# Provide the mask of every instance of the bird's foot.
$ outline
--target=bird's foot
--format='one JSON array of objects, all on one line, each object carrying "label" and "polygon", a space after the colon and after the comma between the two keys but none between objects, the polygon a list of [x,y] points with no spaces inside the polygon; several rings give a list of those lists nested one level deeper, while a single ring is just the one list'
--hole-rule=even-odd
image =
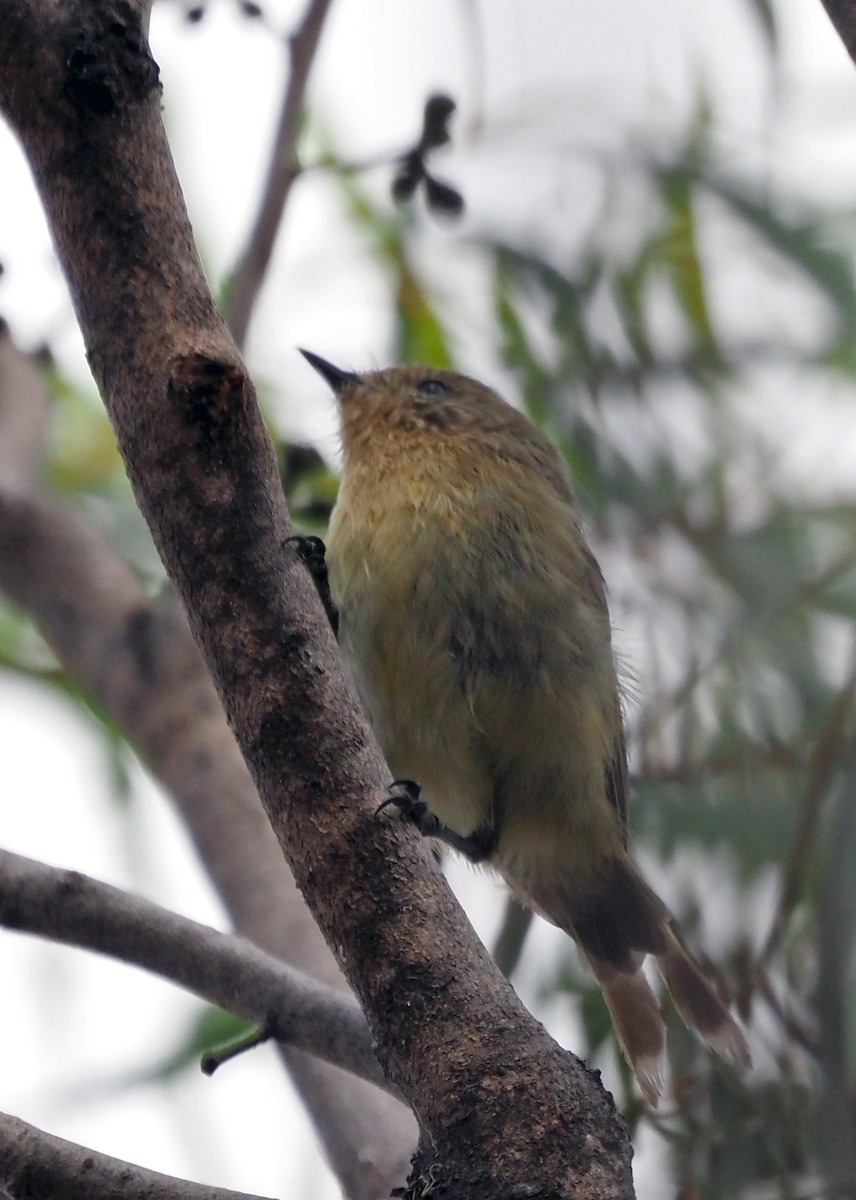
[{"label": "bird's foot", "polygon": [[327,564],[325,543],[321,538],[313,535],[293,535],[285,540],[284,545],[293,545],[298,556],[310,574],[331,626],[335,635],[338,635],[339,614],[330,590]]},{"label": "bird's foot", "polygon": [[390,794],[378,807],[376,815],[389,807],[395,807],[402,819],[416,829],[421,835],[442,841],[475,863],[488,859],[496,847],[496,832],[489,826],[481,827],[468,836],[460,835],[449,827],[434,814],[422,798],[420,785],[413,780],[399,779],[390,784]]}]

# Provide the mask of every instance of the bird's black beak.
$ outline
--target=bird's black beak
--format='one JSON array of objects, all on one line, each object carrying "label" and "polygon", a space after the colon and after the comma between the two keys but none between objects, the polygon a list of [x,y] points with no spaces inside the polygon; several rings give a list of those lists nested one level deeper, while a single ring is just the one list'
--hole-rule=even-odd
[{"label": "bird's black beak", "polygon": [[336,394],[360,381],[360,376],[355,373],[341,370],[326,360],[314,353],[300,348],[300,352],[309,363],[322,377]]}]

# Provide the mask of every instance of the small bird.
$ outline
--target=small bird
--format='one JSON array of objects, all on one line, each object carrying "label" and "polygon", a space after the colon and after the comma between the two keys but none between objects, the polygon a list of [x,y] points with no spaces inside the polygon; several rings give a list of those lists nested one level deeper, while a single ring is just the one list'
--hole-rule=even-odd
[{"label": "small bird", "polygon": [[657,998],[641,967],[652,954],[681,1015],[715,1051],[738,1066],[750,1062],[745,1036],[683,944],[672,914],[644,880],[628,853],[627,806],[628,774],[620,699],[603,576],[586,542],[566,465],[557,451],[529,420],[487,386],[452,371],[410,366],[358,374],[341,370],[309,351],[300,351],[334,391],[341,417],[343,475],[329,529],[326,561],[341,650],[393,774],[406,780],[391,799],[420,830],[497,871],[523,902],[575,939],[583,961],[599,983],[620,1043],[650,1104],[656,1105],[662,1089],[666,1033]]}]

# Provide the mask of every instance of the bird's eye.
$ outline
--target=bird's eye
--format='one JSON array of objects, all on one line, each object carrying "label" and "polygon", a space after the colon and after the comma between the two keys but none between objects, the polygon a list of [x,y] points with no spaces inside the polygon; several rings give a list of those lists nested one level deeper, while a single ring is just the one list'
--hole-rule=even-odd
[{"label": "bird's eye", "polygon": [[449,386],[444,382],[435,378],[430,378],[423,381],[418,384],[418,391],[423,394],[433,396],[445,394],[449,392]]}]

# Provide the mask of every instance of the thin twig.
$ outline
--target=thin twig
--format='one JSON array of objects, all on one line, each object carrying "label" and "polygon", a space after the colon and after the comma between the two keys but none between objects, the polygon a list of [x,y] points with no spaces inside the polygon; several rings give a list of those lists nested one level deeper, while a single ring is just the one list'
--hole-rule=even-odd
[{"label": "thin twig", "polygon": [[506,978],[510,979],[521,958],[527,934],[532,924],[533,916],[531,910],[524,908],[514,895],[510,895],[507,900],[503,921],[492,951],[494,960]]},{"label": "thin twig", "polygon": [[853,785],[856,751],[851,741],[843,774],[844,784],[838,788],[830,808],[826,847],[818,889],[817,918],[817,947],[818,969],[816,1007],[819,1026],[819,1063],[821,1079],[818,1113],[829,1196],[843,1196],[856,1180],[856,1149],[852,1111],[853,1073],[851,1053],[851,976],[852,950],[856,928],[856,889],[854,885],[853,862],[856,845],[856,807],[853,803]]},{"label": "thin twig", "polygon": [[786,1005],[775,992],[766,965],[759,963],[754,973],[754,982],[759,994],[764,1000],[791,1042],[798,1045],[815,1059],[819,1056],[819,1048],[817,1033],[809,1029]]},{"label": "thin twig", "polygon": [[221,1067],[237,1057],[270,1041],[272,1036],[271,1031],[264,1026],[246,1035],[225,1045],[206,1052],[202,1055],[200,1066],[203,1074],[211,1076]]},{"label": "thin twig", "polygon": [[671,764],[648,766],[633,774],[632,782],[635,788],[669,785],[688,785],[702,780],[706,782],[745,771],[750,767],[759,770],[775,771],[784,774],[796,771],[804,766],[807,755],[801,740],[793,745],[752,743],[726,753],[711,755],[703,761],[691,761],[681,760]]},{"label": "thin twig", "polygon": [[789,859],[784,870],[780,898],[759,963],[761,968],[768,964],[780,943],[792,912],[803,895],[806,879],[817,841],[820,814],[848,740],[847,725],[856,697],[856,643],[854,645],[847,677],[837,696],[824,732],[814,747],[809,764],[808,779],[800,805],[800,816]]},{"label": "thin twig", "polygon": [[307,82],[331,0],[311,0],[303,20],[288,41],[290,66],[261,201],[247,244],[240,258],[232,280],[224,314],[234,339],[240,349],[244,347],[252,312],[264,281],[291,188],[300,171],[296,147]]}]

